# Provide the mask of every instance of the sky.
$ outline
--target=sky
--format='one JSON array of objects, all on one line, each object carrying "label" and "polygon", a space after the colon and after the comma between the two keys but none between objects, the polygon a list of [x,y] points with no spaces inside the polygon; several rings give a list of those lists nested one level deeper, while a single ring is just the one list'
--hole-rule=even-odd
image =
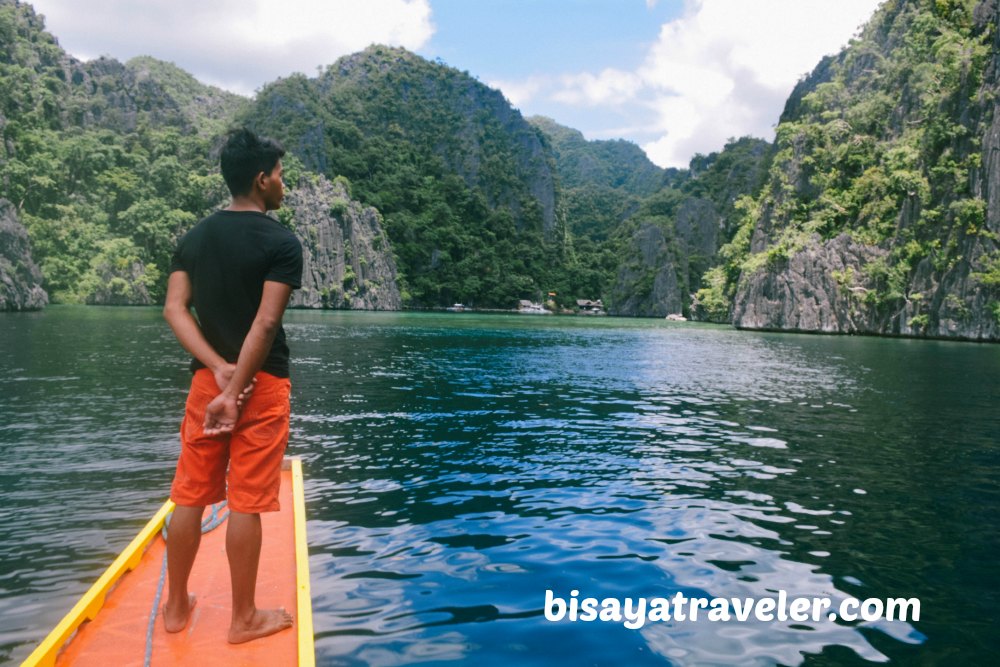
[{"label": "sky", "polygon": [[377,43],[400,46],[468,73],[501,92],[526,116],[542,114],[582,132],[588,140],[624,138],[641,146],[653,162],[664,167],[686,167],[692,156],[721,150],[728,139],[748,135],[771,140],[784,103],[796,82],[824,57],[843,48],[875,11],[879,0],[282,0],[34,0],[31,4],[46,17],[46,27],[69,53],[85,61],[105,54],[123,61],[142,54],[175,63],[202,81],[247,96],[276,78],[298,72],[311,76],[340,57]]}]

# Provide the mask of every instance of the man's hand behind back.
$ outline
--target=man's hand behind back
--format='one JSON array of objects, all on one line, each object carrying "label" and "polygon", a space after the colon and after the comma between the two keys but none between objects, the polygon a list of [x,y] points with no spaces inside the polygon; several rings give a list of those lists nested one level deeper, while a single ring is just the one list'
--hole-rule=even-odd
[{"label": "man's hand behind back", "polygon": [[228,397],[224,394],[220,394],[211,401],[206,408],[203,429],[205,434],[210,436],[232,432],[239,416],[240,407],[236,399]]},{"label": "man's hand behind back", "polygon": [[[227,363],[217,368],[213,373],[215,380],[220,392],[225,390],[228,386],[236,369],[236,364]],[[237,405],[240,410],[253,391],[256,383],[256,378],[252,378],[250,383],[242,390],[237,399]]]}]

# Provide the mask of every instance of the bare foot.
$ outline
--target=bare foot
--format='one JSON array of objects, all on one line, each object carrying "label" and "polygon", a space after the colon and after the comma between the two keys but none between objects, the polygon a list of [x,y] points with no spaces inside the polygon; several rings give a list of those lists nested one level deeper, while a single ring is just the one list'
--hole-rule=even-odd
[{"label": "bare foot", "polygon": [[228,641],[233,644],[243,643],[270,635],[292,626],[293,619],[283,608],[262,610],[258,608],[248,623],[234,623],[229,630]]},{"label": "bare foot", "polygon": [[190,617],[191,612],[196,604],[196,595],[190,594],[186,603],[181,609],[181,605],[171,605],[171,599],[163,606],[162,611],[165,627],[167,632],[174,633],[179,632],[185,628]]}]

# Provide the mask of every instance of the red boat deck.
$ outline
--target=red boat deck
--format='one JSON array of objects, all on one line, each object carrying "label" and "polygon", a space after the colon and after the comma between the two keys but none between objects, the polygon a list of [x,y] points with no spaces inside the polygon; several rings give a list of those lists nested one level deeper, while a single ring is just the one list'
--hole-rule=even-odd
[{"label": "red boat deck", "polygon": [[[256,595],[259,608],[285,607],[295,618],[294,627],[266,638],[238,645],[230,645],[227,640],[231,609],[231,590],[225,544],[226,522],[204,534],[188,588],[198,599],[188,625],[182,632],[171,634],[164,630],[162,614],[158,609],[152,636],[151,666],[188,665],[284,665],[313,664],[311,609],[302,610],[297,604],[297,589],[301,588],[296,560],[295,507],[291,470],[283,470],[280,494],[281,511],[262,514],[263,540]],[[123,576],[108,594],[100,611],[93,620],[83,623],[58,654],[54,664],[76,666],[143,665],[147,648],[147,630],[165,554],[165,545],[161,535],[150,542],[137,567]],[[159,606],[166,600],[169,586],[165,583]],[[305,563],[305,595],[308,596],[308,569]],[[304,636],[304,656],[300,656],[300,635]],[[309,626],[300,634],[300,618]],[[43,658],[38,664],[52,664]]]}]

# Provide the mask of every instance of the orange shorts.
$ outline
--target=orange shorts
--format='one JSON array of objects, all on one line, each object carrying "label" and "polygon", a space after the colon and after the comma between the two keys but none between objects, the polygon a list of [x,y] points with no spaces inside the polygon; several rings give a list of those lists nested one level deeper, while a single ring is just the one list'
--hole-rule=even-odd
[{"label": "orange shorts", "polygon": [[230,509],[237,512],[255,513],[279,510],[278,496],[281,465],[289,434],[291,380],[259,371],[254,390],[241,411],[234,430],[230,433],[206,436],[203,431],[205,411],[208,403],[220,393],[212,372],[207,369],[198,369],[193,376],[181,430],[181,452],[171,490],[170,498],[179,506],[206,506],[228,499]]}]

